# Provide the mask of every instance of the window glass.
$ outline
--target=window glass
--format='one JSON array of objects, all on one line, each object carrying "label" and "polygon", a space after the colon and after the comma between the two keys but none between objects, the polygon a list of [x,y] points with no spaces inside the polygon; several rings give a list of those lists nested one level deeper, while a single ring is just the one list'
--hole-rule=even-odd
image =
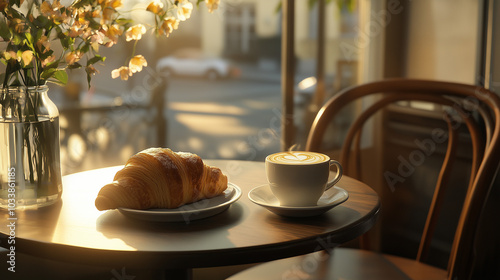
[{"label": "window glass", "polygon": [[[177,151],[193,152],[207,159],[221,158],[249,160],[263,160],[265,156],[281,149],[282,94],[281,90],[281,13],[278,8],[281,0],[255,1],[222,0],[218,9],[210,14],[202,3],[194,8],[190,19],[182,23],[168,38],[147,34],[137,45],[123,44],[111,50],[103,50],[103,55],[108,57],[93,80],[92,87],[87,88],[85,75],[77,71],[70,74],[70,86],[63,88],[51,85],[51,96],[61,110],[61,141],[63,148],[63,170],[65,174],[83,170],[122,164],[132,155],[148,147],[161,146]],[[309,7],[306,1],[296,1],[295,25],[296,29],[295,117],[297,142],[303,148],[312,114],[307,111],[314,94],[317,81],[316,53],[318,34],[316,6]],[[324,66],[325,100],[340,89],[353,84],[356,78],[357,58],[344,56],[339,47],[339,42],[354,44],[353,29],[357,22],[357,10],[340,10],[334,1],[327,1],[325,12],[325,45]],[[127,81],[111,79],[110,71],[117,68],[135,48],[136,52],[144,54],[148,62],[147,68]]]}]

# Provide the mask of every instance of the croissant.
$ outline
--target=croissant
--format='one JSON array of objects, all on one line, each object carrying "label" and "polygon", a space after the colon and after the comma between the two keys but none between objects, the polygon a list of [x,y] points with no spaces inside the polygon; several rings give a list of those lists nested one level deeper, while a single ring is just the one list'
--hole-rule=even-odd
[{"label": "croissant", "polygon": [[95,206],[99,210],[115,209],[121,207],[135,209],[166,208],[170,209],[222,194],[227,187],[227,178],[219,168],[209,166],[203,163],[202,159],[195,154],[180,152],[174,152],[170,149],[158,148],[149,148],[134,155],[127,161],[123,169],[116,173],[113,182],[102,187],[95,201]]}]

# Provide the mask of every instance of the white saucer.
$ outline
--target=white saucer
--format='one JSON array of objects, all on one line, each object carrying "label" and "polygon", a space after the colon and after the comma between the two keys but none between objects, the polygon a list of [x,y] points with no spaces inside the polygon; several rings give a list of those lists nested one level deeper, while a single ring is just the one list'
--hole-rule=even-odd
[{"label": "white saucer", "polygon": [[318,201],[316,206],[301,207],[281,206],[278,199],[274,195],[268,183],[257,187],[251,190],[248,195],[249,199],[256,204],[264,207],[270,211],[281,216],[292,217],[307,217],[319,215],[346,201],[349,195],[344,189],[334,186],[325,192]]},{"label": "white saucer", "polygon": [[241,189],[237,186],[229,182],[227,188],[221,195],[209,199],[205,199],[173,209],[153,209],[141,210],[125,208],[120,208],[118,209],[120,213],[131,218],[147,221],[162,222],[183,222],[188,223],[191,221],[209,217],[220,213],[226,210],[229,206],[240,198],[242,193]]}]

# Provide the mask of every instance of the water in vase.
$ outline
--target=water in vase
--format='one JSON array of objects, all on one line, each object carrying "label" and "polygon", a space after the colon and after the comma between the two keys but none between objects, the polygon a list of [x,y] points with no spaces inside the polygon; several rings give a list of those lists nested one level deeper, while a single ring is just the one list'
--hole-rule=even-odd
[{"label": "water in vase", "polygon": [[62,192],[62,182],[60,169],[59,134],[59,117],[50,119],[41,117],[38,122],[21,123],[17,122],[0,122],[0,208],[17,209],[35,209],[52,204],[59,200]]}]

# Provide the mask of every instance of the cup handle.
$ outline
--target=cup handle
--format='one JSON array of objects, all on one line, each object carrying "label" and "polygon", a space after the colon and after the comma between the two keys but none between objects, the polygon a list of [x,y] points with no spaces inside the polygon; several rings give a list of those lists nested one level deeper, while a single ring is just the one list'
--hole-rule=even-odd
[{"label": "cup handle", "polygon": [[329,189],[335,185],[341,178],[343,174],[343,169],[341,165],[338,161],[334,160],[330,160],[329,166],[336,165],[337,169],[337,173],[334,179],[328,182],[326,186],[325,191]]}]

